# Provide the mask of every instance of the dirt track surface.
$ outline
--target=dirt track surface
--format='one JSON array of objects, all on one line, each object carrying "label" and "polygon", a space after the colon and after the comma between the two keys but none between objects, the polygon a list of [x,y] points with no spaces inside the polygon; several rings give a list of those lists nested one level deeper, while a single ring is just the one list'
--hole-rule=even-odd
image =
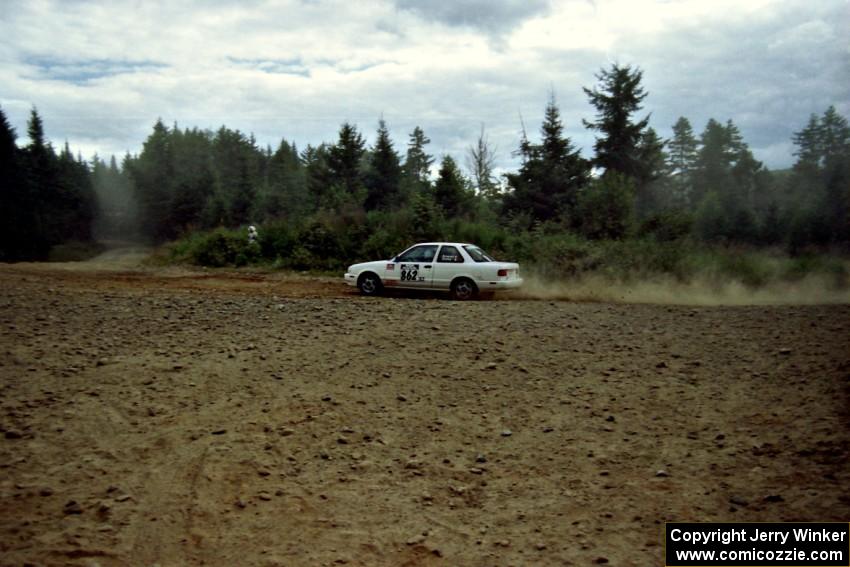
[{"label": "dirt track surface", "polygon": [[661,565],[664,521],[849,521],[850,511],[850,306],[702,307],[525,301],[456,302],[425,297],[359,298],[335,280],[254,274],[112,269],[107,265],[0,267],[0,564],[91,565],[593,565]]}]

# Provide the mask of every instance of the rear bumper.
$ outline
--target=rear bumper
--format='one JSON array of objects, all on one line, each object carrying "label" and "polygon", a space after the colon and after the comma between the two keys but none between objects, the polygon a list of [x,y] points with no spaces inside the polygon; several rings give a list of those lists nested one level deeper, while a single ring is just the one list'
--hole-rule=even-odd
[{"label": "rear bumper", "polygon": [[517,279],[492,281],[486,282],[479,282],[479,292],[498,291],[504,291],[516,289],[522,286],[523,282],[522,278],[515,278]]}]

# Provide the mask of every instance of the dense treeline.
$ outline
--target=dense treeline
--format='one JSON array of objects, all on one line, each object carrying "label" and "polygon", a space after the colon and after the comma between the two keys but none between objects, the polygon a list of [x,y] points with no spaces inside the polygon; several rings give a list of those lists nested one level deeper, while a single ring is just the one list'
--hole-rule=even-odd
[{"label": "dense treeline", "polygon": [[[790,171],[770,172],[754,157],[734,122],[711,119],[698,137],[685,116],[676,121],[671,140],[662,140],[641,114],[645,97],[640,69],[615,64],[597,74],[598,84],[584,90],[596,115],[583,125],[597,133],[592,157],[583,157],[565,133],[557,103],[551,96],[537,141],[523,130],[517,151],[519,170],[497,177],[494,173],[495,156],[483,129],[466,157],[467,175],[450,155],[437,160],[427,152],[429,139],[418,126],[409,135],[404,153],[398,153],[384,121],[379,120],[374,144],[368,147],[355,124],[342,124],[336,142],[298,149],[293,141],[282,140],[277,148],[260,148],[252,136],[223,127],[215,132],[167,126],[158,120],[138,156],[125,156],[119,168],[114,158],[107,165],[97,157],[88,165],[65,150],[58,156],[44,140],[40,119],[34,110],[30,124],[30,145],[18,149],[14,133],[3,118],[4,223],[3,260],[43,257],[51,245],[66,239],[90,239],[92,227],[103,236],[137,235],[157,244],[216,228],[237,229],[250,223],[261,226],[260,245],[253,250],[237,244],[239,233],[217,232],[193,243],[204,248],[193,255],[196,260],[214,264],[245,262],[262,257],[290,266],[335,269],[350,259],[387,256],[417,239],[463,239],[528,258],[529,239],[551,237],[592,240],[650,239],[659,242],[691,239],[708,243],[783,246],[795,253],[814,247],[845,246],[850,242],[850,127],[832,106],[794,135],[796,163]],[[96,191],[101,206],[99,215],[93,198]]]},{"label": "dense treeline", "polygon": [[29,120],[28,132],[30,144],[23,148],[16,146],[16,133],[0,110],[0,178],[2,185],[0,192],[0,261],[13,261],[29,259],[46,259],[52,247],[68,241],[90,241],[92,234],[92,226],[97,213],[97,203],[88,166],[81,158],[72,156],[67,143],[58,155],[50,143],[45,140],[42,120],[34,109]]}]

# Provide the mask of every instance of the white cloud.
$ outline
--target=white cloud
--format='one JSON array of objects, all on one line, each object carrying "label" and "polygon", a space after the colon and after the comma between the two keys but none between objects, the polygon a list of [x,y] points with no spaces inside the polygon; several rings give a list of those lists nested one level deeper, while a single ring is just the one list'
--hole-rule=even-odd
[{"label": "white cloud", "polygon": [[580,123],[594,114],[580,88],[593,85],[595,73],[612,60],[641,66],[649,96],[645,105],[662,137],[679,116],[689,117],[698,133],[709,117],[737,122],[759,158],[773,167],[790,164],[789,137],[814,113],[834,103],[845,116],[850,112],[847,34],[849,16],[846,1],[565,0],[558,2],[508,2],[484,6],[480,0],[446,3],[316,1],[192,2],[9,1],[0,20],[0,105],[21,134],[31,105],[38,106],[48,134],[57,145],[67,140],[86,155],[137,152],[155,120],[213,129],[221,125],[255,133],[259,142],[276,146],[282,136],[303,146],[334,140],[341,121],[355,121],[370,140],[382,113],[401,153],[409,131],[419,124],[432,139],[432,153],[451,153],[460,162],[483,122],[501,154],[500,167],[512,167],[510,153],[517,145],[521,113],[531,135],[536,135],[550,89],[556,92],[567,132],[588,156],[594,138]]}]

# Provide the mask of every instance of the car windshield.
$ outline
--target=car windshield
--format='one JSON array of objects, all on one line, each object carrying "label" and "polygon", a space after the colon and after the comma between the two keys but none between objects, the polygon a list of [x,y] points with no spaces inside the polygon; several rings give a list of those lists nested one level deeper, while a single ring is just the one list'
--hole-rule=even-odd
[{"label": "car windshield", "polygon": [[494,262],[495,260],[481,249],[476,246],[468,245],[463,247],[472,259],[476,262]]}]

